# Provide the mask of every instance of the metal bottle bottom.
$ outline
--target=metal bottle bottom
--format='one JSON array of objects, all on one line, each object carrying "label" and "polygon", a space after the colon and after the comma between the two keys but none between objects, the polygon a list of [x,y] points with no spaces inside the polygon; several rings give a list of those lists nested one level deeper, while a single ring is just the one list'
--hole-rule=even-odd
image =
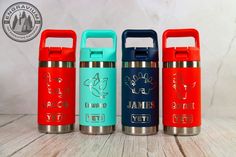
[{"label": "metal bottle bottom", "polygon": [[53,134],[60,134],[72,132],[74,129],[74,124],[64,125],[40,125],[39,123],[38,128],[39,132]]},{"label": "metal bottle bottom", "polygon": [[200,133],[201,128],[200,126],[192,127],[176,127],[168,126],[164,126],[164,132],[165,134],[174,135],[186,136],[197,135]]},{"label": "metal bottle bottom", "polygon": [[115,130],[115,125],[107,126],[88,126],[80,125],[79,127],[81,132],[85,134],[97,135],[101,135],[110,134],[114,132]]},{"label": "metal bottle bottom", "polygon": [[158,126],[144,127],[134,127],[126,126],[122,126],[122,130],[125,134],[132,135],[136,135],[140,136],[145,135],[152,135],[156,134],[158,130]]}]

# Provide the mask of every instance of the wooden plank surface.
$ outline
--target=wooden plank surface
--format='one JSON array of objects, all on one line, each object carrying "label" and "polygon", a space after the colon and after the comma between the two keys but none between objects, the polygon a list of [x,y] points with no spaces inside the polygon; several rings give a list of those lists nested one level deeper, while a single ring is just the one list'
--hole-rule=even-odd
[{"label": "wooden plank surface", "polygon": [[37,130],[36,115],[0,115],[0,156],[40,156],[44,157],[57,156],[77,156],[92,157],[96,156],[103,157],[139,157],[174,156],[178,157],[185,156],[197,157],[206,156],[234,156],[236,153],[236,118],[220,118],[204,119],[203,122],[201,134],[197,136],[183,137],[176,137],[163,134],[162,127],[160,125],[160,130],[157,135],[149,136],[131,136],[123,134],[121,130],[121,121],[119,116],[117,119],[117,129],[115,133],[110,135],[102,135],[98,136],[81,134],[78,128],[72,133],[56,135],[39,133]]},{"label": "wooden plank surface", "polygon": [[13,122],[18,119],[24,116],[25,115],[0,115],[0,127],[4,127],[3,126]]},{"label": "wooden plank surface", "polygon": [[[39,138],[45,134],[42,134],[37,131],[36,119],[36,116],[22,116],[16,120],[1,127],[0,128],[0,156],[9,156],[13,154],[17,151],[24,148],[35,140]],[[0,115],[0,120],[2,116],[3,115]]]},{"label": "wooden plank surface", "polygon": [[236,156],[236,119],[234,118],[211,118],[213,119],[208,119],[203,121],[202,130],[201,134],[197,136],[189,137],[178,137],[178,139],[180,143],[185,155],[188,156],[195,157],[204,156],[208,157],[209,156],[220,157],[225,156],[229,157]]}]

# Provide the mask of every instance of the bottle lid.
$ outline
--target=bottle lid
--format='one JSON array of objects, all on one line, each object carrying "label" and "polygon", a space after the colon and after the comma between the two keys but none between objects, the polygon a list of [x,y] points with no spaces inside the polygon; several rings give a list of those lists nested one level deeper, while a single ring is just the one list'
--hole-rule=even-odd
[{"label": "bottle lid", "polygon": [[[183,61],[200,61],[200,49],[199,34],[197,30],[195,29],[168,29],[170,30],[166,30],[163,34],[162,42],[163,56],[163,62]],[[171,38],[186,37],[193,37],[195,40],[195,46],[193,47],[167,47],[167,39],[171,37]]]},{"label": "bottle lid", "polygon": [[[39,49],[39,61],[68,61],[75,62],[76,56],[75,58],[76,46],[76,34],[74,31],[70,30],[51,30],[47,29],[49,30],[44,30],[41,35],[41,37]],[[46,39],[50,37],[51,38],[72,38],[73,40],[73,42],[72,47],[59,47],[61,46],[55,47],[45,47],[46,45]]]},{"label": "bottle lid", "polygon": [[[127,29],[129,30],[125,30],[122,35],[122,61],[158,61],[158,48],[157,33],[153,30],[135,30]],[[128,38],[152,38],[153,42],[153,47],[126,47],[126,39]]]}]

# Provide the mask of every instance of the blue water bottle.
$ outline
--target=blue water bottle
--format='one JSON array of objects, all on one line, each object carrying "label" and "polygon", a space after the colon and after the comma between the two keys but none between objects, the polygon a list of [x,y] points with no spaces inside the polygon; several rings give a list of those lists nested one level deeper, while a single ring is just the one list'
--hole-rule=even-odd
[{"label": "blue water bottle", "polygon": [[[115,65],[116,61],[116,53],[117,41],[116,32],[109,30],[88,30],[83,32],[82,36],[80,52],[80,97],[79,101],[80,105],[79,107],[80,111],[80,132],[87,134],[109,134],[115,131],[116,117],[116,69]],[[89,38],[113,38],[113,48],[94,48],[86,47],[86,40]]]},{"label": "blue water bottle", "polygon": [[[158,130],[159,118],[159,111],[158,107],[159,95],[159,87],[158,52],[157,33],[153,30],[125,30],[122,35],[122,129],[124,133],[132,135],[149,135],[156,134]],[[153,47],[126,47],[126,38],[152,38],[153,42]]]}]

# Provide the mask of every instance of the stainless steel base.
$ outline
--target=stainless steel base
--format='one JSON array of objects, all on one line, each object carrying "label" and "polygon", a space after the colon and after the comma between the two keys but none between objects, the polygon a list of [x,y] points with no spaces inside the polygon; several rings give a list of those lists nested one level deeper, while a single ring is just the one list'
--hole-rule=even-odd
[{"label": "stainless steel base", "polygon": [[186,136],[197,135],[200,133],[201,128],[200,126],[194,127],[176,127],[164,126],[164,132],[165,134],[174,135]]},{"label": "stainless steel base", "polygon": [[109,126],[88,126],[80,125],[80,127],[79,127],[81,132],[85,134],[98,135],[110,134],[114,132],[115,130],[115,125]]},{"label": "stainless steel base", "polygon": [[61,134],[71,132],[74,130],[74,124],[71,124],[67,125],[56,125],[58,126],[50,125],[38,125],[38,130],[43,133],[56,134]]},{"label": "stainless steel base", "polygon": [[125,134],[132,135],[151,135],[156,134],[158,130],[158,126],[144,127],[136,127],[122,126],[122,130]]}]

